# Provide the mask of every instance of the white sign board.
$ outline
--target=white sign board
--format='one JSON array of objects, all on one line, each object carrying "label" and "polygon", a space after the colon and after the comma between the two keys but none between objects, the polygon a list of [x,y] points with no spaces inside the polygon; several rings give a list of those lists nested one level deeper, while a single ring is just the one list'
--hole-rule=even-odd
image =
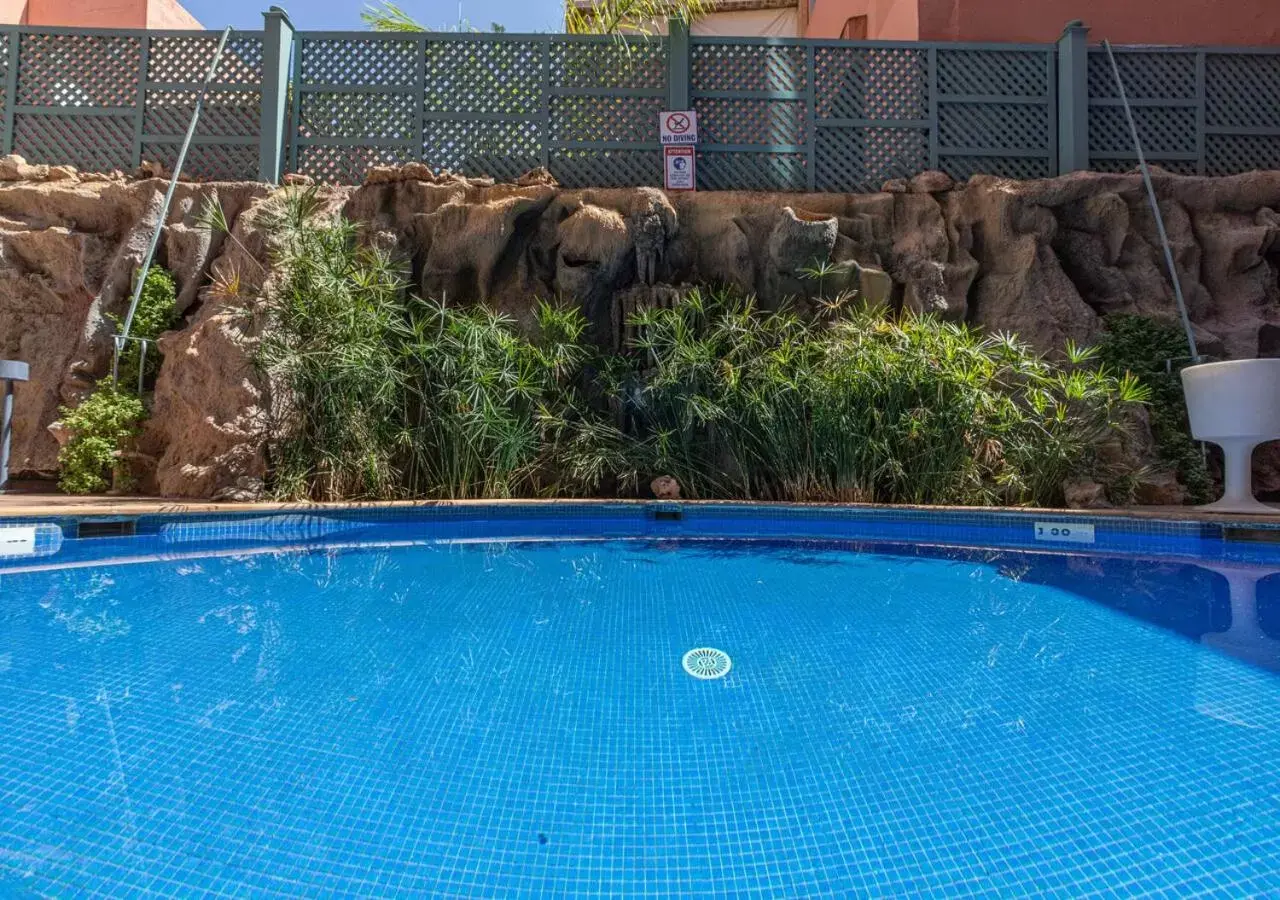
[{"label": "white sign board", "polygon": [[664,148],[665,189],[669,191],[692,191],[696,189],[696,176],[695,171],[696,161],[695,148],[691,146],[669,146]]},{"label": "white sign board", "polygon": [[681,111],[664,111],[660,113],[660,140],[662,145],[689,145],[696,144],[698,140],[697,131],[697,111],[689,110]]},{"label": "white sign board", "polygon": [[1035,537],[1037,541],[1077,543],[1091,544],[1095,543],[1095,526],[1091,524],[1056,522],[1035,522]]}]

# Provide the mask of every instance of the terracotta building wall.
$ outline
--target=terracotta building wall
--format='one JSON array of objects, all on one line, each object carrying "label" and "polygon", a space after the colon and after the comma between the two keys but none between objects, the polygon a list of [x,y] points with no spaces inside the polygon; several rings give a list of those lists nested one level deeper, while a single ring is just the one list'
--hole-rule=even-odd
[{"label": "terracotta building wall", "polygon": [[1090,27],[1089,40],[1131,44],[1280,44],[1280,0],[1020,0],[919,0],[919,39],[926,40],[1047,42],[1057,39],[1066,21],[1081,19]]},{"label": "terracotta building wall", "polygon": [[193,29],[201,27],[200,23],[175,0],[0,0],[0,23],[48,26],[117,28],[145,28]]},{"label": "terracotta building wall", "polygon": [[852,17],[867,15],[867,38],[873,40],[916,40],[918,36],[918,0],[816,0],[811,11],[809,24],[804,36],[818,38],[840,38],[847,21]]},{"label": "terracotta building wall", "polygon": [[1280,0],[815,0],[806,34],[810,37],[837,38],[851,16],[867,15],[869,39],[952,41],[1044,42],[1055,41],[1068,21],[1081,18],[1090,28],[1090,41],[1110,40],[1127,44],[1183,44],[1280,45]]},{"label": "terracotta building wall", "polygon": [[175,0],[152,0],[148,3],[146,27],[156,29],[199,29],[203,28],[202,24],[190,13]]},{"label": "terracotta building wall", "polygon": [[27,0],[0,0],[0,23],[7,24],[27,24],[26,14]]}]

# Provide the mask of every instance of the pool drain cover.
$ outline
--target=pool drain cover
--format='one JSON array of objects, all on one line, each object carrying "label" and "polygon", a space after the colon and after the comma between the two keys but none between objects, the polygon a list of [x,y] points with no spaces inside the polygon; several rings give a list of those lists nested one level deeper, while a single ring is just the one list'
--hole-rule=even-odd
[{"label": "pool drain cover", "polygon": [[685,671],[693,677],[702,680],[711,680],[721,678],[728,674],[732,667],[732,661],[728,654],[721,650],[713,648],[696,648],[687,652],[683,657],[682,664]]}]

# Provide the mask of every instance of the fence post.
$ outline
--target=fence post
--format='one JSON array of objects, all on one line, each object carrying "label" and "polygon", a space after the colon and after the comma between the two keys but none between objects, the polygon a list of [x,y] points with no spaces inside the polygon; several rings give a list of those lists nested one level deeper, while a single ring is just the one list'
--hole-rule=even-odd
[{"label": "fence post", "polygon": [[21,50],[21,32],[16,29],[7,30],[7,66],[4,92],[3,143],[3,153],[8,154],[13,153],[15,148],[15,129],[17,94],[20,72]]},{"label": "fence post", "polygon": [[[810,192],[816,191],[816,145],[817,125],[816,102],[816,68],[814,46],[811,42],[805,45],[805,73],[806,145],[806,190]],[[802,7],[807,6],[807,2],[802,2]]]},{"label": "fence post", "polygon": [[261,115],[259,155],[259,181],[274,184],[281,178],[285,150],[290,62],[293,47],[294,29],[285,11],[273,5],[264,15],[263,71],[261,89]]},{"label": "fence post", "polygon": [[1088,28],[1080,20],[1068,22],[1057,44],[1058,73],[1057,86],[1058,147],[1058,175],[1089,168],[1088,134]]},{"label": "fence post", "polygon": [[149,70],[149,60],[151,40],[150,33],[141,35],[139,50],[138,87],[134,115],[134,130],[132,144],[132,164],[135,169],[142,165],[143,145],[143,137],[145,133]]},{"label": "fence post", "polygon": [[671,17],[668,22],[668,110],[690,110],[690,51],[689,28],[687,21],[678,17]]}]

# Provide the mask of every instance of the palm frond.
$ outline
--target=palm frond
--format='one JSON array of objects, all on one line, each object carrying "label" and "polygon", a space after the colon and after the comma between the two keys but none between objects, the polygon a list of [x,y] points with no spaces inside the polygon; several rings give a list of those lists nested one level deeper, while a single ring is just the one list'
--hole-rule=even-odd
[{"label": "palm frond", "polygon": [[702,18],[712,10],[712,3],[707,0],[596,0],[590,3],[580,3],[575,0],[565,0],[565,31],[571,34],[607,34],[621,37],[632,36],[649,36],[660,32],[663,24],[670,18],[676,18],[688,24]]},{"label": "palm frond", "polygon": [[431,30],[415,19],[399,6],[390,0],[382,0],[377,4],[368,4],[361,13],[361,20],[366,26],[375,31],[417,33]]}]

